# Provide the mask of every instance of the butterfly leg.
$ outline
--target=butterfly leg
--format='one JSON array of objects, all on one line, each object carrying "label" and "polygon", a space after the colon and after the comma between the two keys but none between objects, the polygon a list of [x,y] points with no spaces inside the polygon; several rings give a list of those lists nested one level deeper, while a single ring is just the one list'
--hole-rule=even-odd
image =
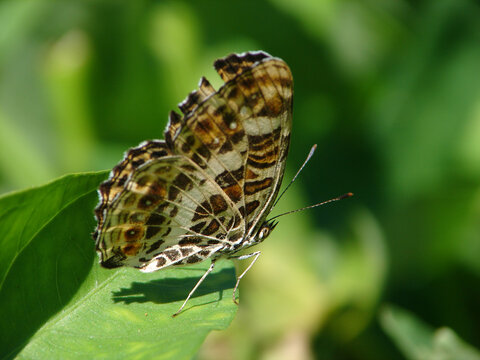
[{"label": "butterfly leg", "polygon": [[213,270],[215,263],[216,262],[212,261],[211,265],[201,278],[199,280],[194,287],[190,292],[184,302],[181,306],[177,311],[177,312],[172,315],[172,317],[174,317],[178,315],[183,309],[190,298],[194,293],[200,285],[212,270]]},{"label": "butterfly leg", "polygon": [[243,260],[252,257],[254,257],[253,261],[250,264],[243,272],[238,278],[233,292],[233,302],[238,305],[238,301],[236,299],[236,292],[239,285],[240,281],[242,278],[254,264],[262,252],[258,251],[253,253],[237,256],[232,256],[228,258],[230,259]]}]

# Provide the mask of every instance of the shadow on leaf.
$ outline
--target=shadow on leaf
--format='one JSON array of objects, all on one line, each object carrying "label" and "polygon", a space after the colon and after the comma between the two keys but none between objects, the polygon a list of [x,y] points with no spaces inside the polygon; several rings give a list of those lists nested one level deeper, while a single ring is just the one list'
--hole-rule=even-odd
[{"label": "shadow on leaf", "polygon": [[[133,282],[130,288],[123,288],[120,290],[112,293],[112,298],[115,303],[122,302],[126,304],[151,302],[159,304],[174,302],[185,299],[201,277],[178,278],[167,278],[155,280],[146,283],[138,282]],[[223,290],[232,289],[234,285],[235,273],[233,268],[231,269],[224,269],[216,273],[210,274],[191,297],[193,298],[220,291],[220,301],[223,296]]]}]

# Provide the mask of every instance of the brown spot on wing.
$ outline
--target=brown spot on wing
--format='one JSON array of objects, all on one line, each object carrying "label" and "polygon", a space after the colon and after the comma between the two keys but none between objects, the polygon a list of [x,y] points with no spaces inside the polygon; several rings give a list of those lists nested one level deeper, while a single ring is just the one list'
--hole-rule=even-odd
[{"label": "brown spot on wing", "polygon": [[154,242],[146,252],[148,254],[158,249],[165,241],[161,239],[157,240],[159,241]]},{"label": "brown spot on wing", "polygon": [[177,214],[179,210],[177,209],[180,209],[176,206],[174,206],[170,212],[169,216],[172,218],[174,218]]},{"label": "brown spot on wing", "polygon": [[268,188],[272,185],[273,181],[273,178],[265,178],[265,179],[257,181],[246,182],[244,187],[246,196],[247,195],[252,195],[260,191]]},{"label": "brown spot on wing", "polygon": [[200,233],[200,232],[206,224],[206,223],[207,222],[203,221],[199,223],[198,223],[195,225],[191,227],[190,226],[190,231],[191,230],[196,233]]},{"label": "brown spot on wing", "polygon": [[192,180],[189,177],[182,173],[181,173],[173,180],[173,184],[179,188],[186,191],[190,190],[193,186]]},{"label": "brown spot on wing", "polygon": [[189,256],[186,260],[186,263],[190,264],[197,263],[203,261],[203,259],[195,255],[191,255],[193,256]]},{"label": "brown spot on wing", "polygon": [[214,67],[221,77],[223,81],[227,82],[243,72],[247,69],[252,67],[256,63],[270,57],[267,53],[260,51],[256,52],[250,52],[242,54],[232,54],[224,58],[219,59],[214,62]]},{"label": "brown spot on wing", "polygon": [[140,226],[135,226],[128,228],[124,233],[124,237],[127,242],[136,242],[140,240],[143,236],[143,228]]},{"label": "brown spot on wing", "polygon": [[243,193],[242,189],[238,184],[234,184],[225,188],[223,188],[223,190],[231,200],[235,203],[239,202],[241,200]]},{"label": "brown spot on wing", "polygon": [[244,168],[243,164],[241,167],[235,170],[227,170],[216,176],[215,181],[217,183],[222,187],[231,185],[236,184],[243,179]]},{"label": "brown spot on wing", "polygon": [[179,245],[182,246],[189,246],[196,245],[202,242],[202,239],[198,237],[188,237],[179,241]]},{"label": "brown spot on wing", "polygon": [[183,257],[187,256],[193,252],[195,251],[190,247],[181,247],[179,250]]},{"label": "brown spot on wing", "polygon": [[171,249],[173,250],[166,250],[162,253],[165,255],[172,261],[173,261],[177,260],[180,256],[180,254],[177,250]]},{"label": "brown spot on wing", "polygon": [[279,97],[273,97],[266,102],[265,106],[261,109],[259,111],[257,114],[259,116],[268,116],[273,117],[278,116],[284,111],[284,107],[283,102]]},{"label": "brown spot on wing", "polygon": [[269,162],[261,161],[257,161],[253,159],[249,156],[248,160],[247,158],[247,163],[248,165],[258,169],[266,169],[271,167],[275,165],[277,161],[276,160]]},{"label": "brown spot on wing", "polygon": [[202,256],[202,257],[206,258],[210,256],[211,252],[210,250],[203,250],[199,252],[198,255]]},{"label": "brown spot on wing", "polygon": [[258,155],[253,153],[249,154],[249,158],[255,161],[260,162],[268,162],[275,161],[278,157],[278,152],[279,148],[280,147],[276,146],[269,151],[258,154]]},{"label": "brown spot on wing", "polygon": [[154,225],[159,226],[163,224],[165,222],[166,218],[166,217],[160,214],[156,213],[152,213],[149,218],[146,224],[149,225]]},{"label": "brown spot on wing", "polygon": [[205,201],[204,201],[195,209],[195,213],[192,219],[192,221],[195,221],[201,218],[209,216],[212,212],[212,208],[209,202]]},{"label": "brown spot on wing", "polygon": [[138,208],[144,210],[150,210],[156,207],[162,199],[161,197],[154,195],[146,195],[141,197],[138,203]]},{"label": "brown spot on wing", "polygon": [[256,150],[262,150],[269,147],[273,145],[272,140],[275,142],[280,138],[281,130],[280,126],[279,128],[275,129],[272,133],[270,133],[259,135],[248,135],[247,137],[249,142],[249,146],[257,146]]},{"label": "brown spot on wing", "polygon": [[248,168],[245,175],[245,179],[247,179],[248,180],[257,178],[260,175],[258,175],[250,169]]},{"label": "brown spot on wing", "polygon": [[159,267],[159,268],[165,265],[167,261],[166,260],[164,257],[160,257],[156,259],[157,263],[157,267]]},{"label": "brown spot on wing", "polygon": [[223,143],[223,144],[218,151],[220,155],[221,154],[225,154],[233,150],[233,147],[231,142],[227,140],[227,141]]},{"label": "brown spot on wing", "polygon": [[168,199],[171,201],[175,201],[180,193],[180,189],[175,186],[170,186],[168,194]]},{"label": "brown spot on wing", "polygon": [[133,193],[132,193],[128,195],[127,195],[123,202],[124,207],[130,207],[134,205],[137,199],[137,195]]},{"label": "brown spot on wing", "polygon": [[219,195],[212,195],[210,198],[210,204],[212,205],[213,213],[216,215],[228,209],[228,206],[223,196]]},{"label": "brown spot on wing", "polygon": [[160,227],[150,226],[148,228],[147,226],[146,239],[150,239],[156,235],[161,229]]},{"label": "brown spot on wing", "polygon": [[130,243],[132,244],[125,245],[122,249],[123,253],[128,256],[135,256],[138,252],[138,251],[141,246],[141,244],[139,243]]},{"label": "brown spot on wing", "polygon": [[255,200],[246,204],[246,211],[247,215],[250,215],[260,204],[261,203],[257,200]]},{"label": "brown spot on wing", "polygon": [[144,223],[145,219],[145,213],[143,212],[134,212],[129,215],[129,222],[132,223]]},{"label": "brown spot on wing", "polygon": [[161,179],[157,179],[156,181],[152,181],[149,185],[149,188],[148,193],[151,195],[155,195],[161,197],[159,198],[163,198],[166,196],[167,192],[167,185],[165,181]]},{"label": "brown spot on wing", "polygon": [[220,226],[218,221],[215,219],[209,223],[209,224],[202,232],[203,235],[207,235],[208,236],[213,234],[218,230]]},{"label": "brown spot on wing", "polygon": [[238,130],[230,136],[230,140],[233,144],[237,144],[244,139],[245,135],[245,132],[242,128],[241,130]]}]

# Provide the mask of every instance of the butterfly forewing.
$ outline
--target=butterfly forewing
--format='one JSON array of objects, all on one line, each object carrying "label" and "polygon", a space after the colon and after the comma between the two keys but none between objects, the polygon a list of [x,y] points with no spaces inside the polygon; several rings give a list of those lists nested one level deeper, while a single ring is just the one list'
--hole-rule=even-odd
[{"label": "butterfly forewing", "polygon": [[232,252],[261,226],[272,206],[282,180],[290,136],[292,101],[292,77],[288,66],[281,60],[262,52],[228,56],[215,62],[215,68],[226,83],[216,92],[206,79],[202,78],[198,90],[194,91],[179,105],[184,117],[172,112],[165,134],[165,141],[151,141],[129,151],[123,161],[113,169],[111,176],[99,189],[101,201],[96,211],[98,222],[95,238],[102,265],[106,267],[129,266],[139,267],[145,271],[154,271],[168,266],[195,263],[210,257],[216,258]]},{"label": "butterfly forewing", "polygon": [[245,208],[242,212],[245,216],[248,231],[247,235],[253,235],[256,229],[261,226],[271,207],[280,187],[283,176],[286,156],[288,150],[291,125],[292,91],[292,81],[290,72],[284,62],[274,59],[252,68],[252,75],[239,80],[239,88],[243,94],[252,114],[243,122],[248,143],[248,149],[245,167],[245,176],[244,190]]}]

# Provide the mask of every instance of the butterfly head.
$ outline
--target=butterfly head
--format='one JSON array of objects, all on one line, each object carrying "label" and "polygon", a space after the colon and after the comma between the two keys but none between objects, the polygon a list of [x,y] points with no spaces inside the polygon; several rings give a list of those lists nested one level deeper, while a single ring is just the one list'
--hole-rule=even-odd
[{"label": "butterfly head", "polygon": [[270,221],[265,221],[259,229],[255,237],[258,242],[265,240],[277,225],[279,221],[274,221],[268,220]]}]

